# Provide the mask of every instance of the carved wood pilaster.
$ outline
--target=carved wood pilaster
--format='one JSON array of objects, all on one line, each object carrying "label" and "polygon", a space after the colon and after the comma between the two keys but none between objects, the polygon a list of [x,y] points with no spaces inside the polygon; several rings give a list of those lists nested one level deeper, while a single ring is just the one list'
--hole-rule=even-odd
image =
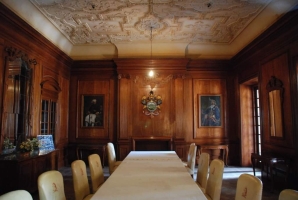
[{"label": "carved wood pilaster", "polygon": [[130,79],[131,79],[131,75],[129,74],[118,74],[118,78],[119,80],[123,78]]}]

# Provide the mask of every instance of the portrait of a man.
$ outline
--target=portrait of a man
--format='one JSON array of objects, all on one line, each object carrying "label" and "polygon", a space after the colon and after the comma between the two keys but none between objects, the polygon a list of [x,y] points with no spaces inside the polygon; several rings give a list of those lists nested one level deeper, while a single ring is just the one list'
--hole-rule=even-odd
[{"label": "portrait of a man", "polygon": [[221,126],[221,109],[220,111],[221,100],[219,95],[207,96],[205,96],[201,95],[199,100],[200,104],[200,126],[213,127]]},{"label": "portrait of a man", "polygon": [[94,127],[103,126],[104,124],[103,119],[104,121],[104,96],[102,95],[94,95],[86,96],[88,95],[83,95],[82,100],[83,107],[82,111],[83,109],[82,115],[83,113],[82,120],[82,126],[85,127]]}]

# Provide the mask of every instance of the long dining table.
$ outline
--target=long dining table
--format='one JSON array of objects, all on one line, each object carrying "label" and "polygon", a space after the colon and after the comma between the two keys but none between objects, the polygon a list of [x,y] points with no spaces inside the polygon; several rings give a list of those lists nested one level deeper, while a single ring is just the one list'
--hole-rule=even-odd
[{"label": "long dining table", "polygon": [[127,157],[125,158],[114,172],[96,192],[90,200],[144,200],[148,199],[153,200],[206,200],[206,198],[186,169],[181,160],[178,156],[175,151],[131,151]]}]

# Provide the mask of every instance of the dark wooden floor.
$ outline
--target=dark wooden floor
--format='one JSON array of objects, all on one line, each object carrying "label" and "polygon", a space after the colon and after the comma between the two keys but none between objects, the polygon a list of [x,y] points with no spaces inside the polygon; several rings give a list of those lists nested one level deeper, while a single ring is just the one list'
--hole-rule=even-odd
[{"label": "dark wooden floor", "polygon": [[[221,200],[231,200],[235,198],[235,194],[237,181],[238,177],[243,173],[246,173],[253,174],[252,168],[250,167],[238,167],[228,166],[230,167],[225,167],[224,171],[222,189],[221,196]],[[71,168],[69,167],[63,167],[58,170],[63,174],[64,182],[64,187],[67,200],[74,200],[74,192],[73,188]],[[272,192],[271,189],[271,182],[265,178],[263,178],[263,191],[262,200],[278,200],[278,196],[280,192],[284,188],[282,184],[278,187],[276,186]],[[109,175],[108,171],[108,167],[104,167],[104,173],[106,179]],[[38,191],[37,193],[33,195],[34,200],[38,200]],[[256,174],[256,176],[260,178],[261,174],[259,170],[258,170]],[[90,179],[89,169],[87,169],[89,178]],[[196,177],[196,174],[193,176]]]}]

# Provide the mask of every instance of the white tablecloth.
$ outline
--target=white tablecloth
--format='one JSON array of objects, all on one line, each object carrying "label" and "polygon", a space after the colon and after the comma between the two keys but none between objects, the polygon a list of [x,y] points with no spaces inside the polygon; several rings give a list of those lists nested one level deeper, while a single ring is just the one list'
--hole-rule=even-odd
[{"label": "white tablecloth", "polygon": [[195,199],[206,200],[204,195],[185,168],[182,162],[174,151],[132,151],[122,162],[120,166],[116,170],[106,181],[94,195],[91,199],[109,200],[143,200],[147,199],[154,200],[180,200]]}]

